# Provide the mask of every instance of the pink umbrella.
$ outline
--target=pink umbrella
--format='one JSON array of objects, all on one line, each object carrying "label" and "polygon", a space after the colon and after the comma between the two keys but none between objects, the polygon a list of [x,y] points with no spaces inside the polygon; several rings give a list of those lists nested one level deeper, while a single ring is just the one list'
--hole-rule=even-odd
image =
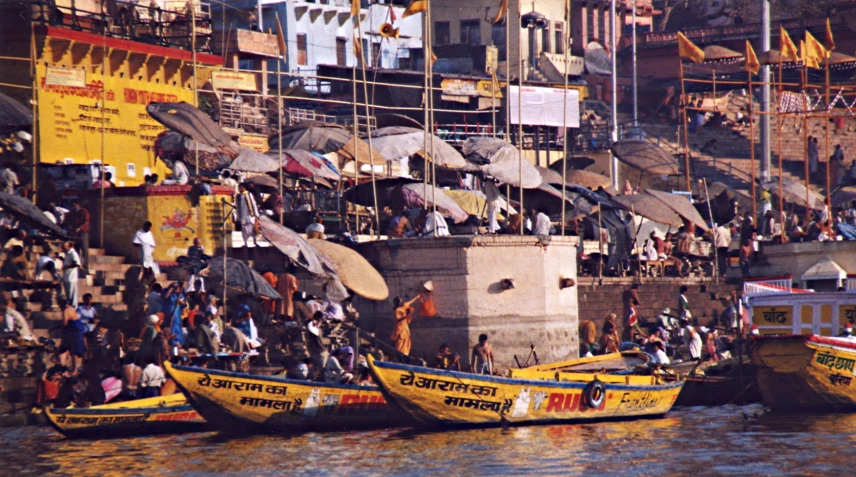
[{"label": "pink umbrella", "polygon": [[120,379],[113,377],[106,377],[101,383],[103,389],[105,393],[105,403],[109,402],[120,394],[122,390],[122,383]]},{"label": "pink umbrella", "polygon": [[318,177],[338,181],[340,178],[338,174],[331,169],[330,165],[323,156],[319,156],[311,152],[297,149],[289,149],[283,151],[283,158],[284,162],[283,167],[286,173],[308,177]]}]

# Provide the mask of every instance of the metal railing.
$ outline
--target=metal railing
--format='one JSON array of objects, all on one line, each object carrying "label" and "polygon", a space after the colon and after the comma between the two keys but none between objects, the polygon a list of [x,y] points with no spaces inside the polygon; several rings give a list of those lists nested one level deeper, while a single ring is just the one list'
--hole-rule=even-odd
[{"label": "metal railing", "polygon": [[29,0],[32,21],[52,26],[56,26],[169,47],[188,49],[194,44],[192,37],[195,29],[196,38],[195,49],[201,52],[210,52],[212,24],[210,14],[210,6],[207,0],[192,2],[193,11],[187,8],[177,9],[163,9],[156,1],[145,5],[123,0]]}]

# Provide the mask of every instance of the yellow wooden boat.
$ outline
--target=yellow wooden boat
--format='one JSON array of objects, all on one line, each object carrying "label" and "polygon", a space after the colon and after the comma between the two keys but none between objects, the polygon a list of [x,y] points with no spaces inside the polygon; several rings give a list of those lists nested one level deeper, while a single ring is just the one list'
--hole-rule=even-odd
[{"label": "yellow wooden boat", "polygon": [[205,430],[206,422],[190,404],[182,393],[170,395],[108,404],[86,408],[45,408],[45,414],[48,421],[56,430],[68,437],[85,437],[94,438]]},{"label": "yellow wooden boat", "polygon": [[409,422],[405,414],[388,405],[378,387],[322,383],[174,365],[165,363],[165,369],[203,417],[221,428],[247,427],[254,428],[259,427],[280,432],[288,432],[308,429],[325,430],[344,430],[353,428],[392,427]]},{"label": "yellow wooden boat", "polygon": [[[559,363],[550,363],[529,368],[512,370],[509,377],[500,377],[457,372],[378,361],[369,357],[369,366],[386,396],[420,422],[430,425],[471,425],[475,426],[533,424],[556,422],[620,419],[661,416],[668,412],[677,398],[682,386],[682,381],[667,383],[661,376],[624,374],[629,372],[626,365],[638,359],[614,354]],[[588,368],[600,370],[592,372],[565,371],[569,369]],[[609,363],[615,363],[615,374],[602,370],[609,367]]]},{"label": "yellow wooden boat", "polygon": [[753,362],[758,368],[757,373],[763,401],[772,409],[782,411],[856,411],[856,386],[853,382],[856,369],[856,342],[846,338],[836,338],[813,335],[791,335],[787,336],[765,336],[755,339],[751,354]]}]

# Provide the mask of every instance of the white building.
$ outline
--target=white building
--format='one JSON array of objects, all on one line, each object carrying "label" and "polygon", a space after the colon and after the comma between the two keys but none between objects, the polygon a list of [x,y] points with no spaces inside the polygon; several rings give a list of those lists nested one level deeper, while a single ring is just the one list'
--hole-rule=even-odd
[{"label": "white building", "polygon": [[[262,8],[262,24],[264,30],[276,32],[275,20],[278,13],[289,53],[282,66],[282,71],[296,74],[302,73],[312,75],[320,64],[352,67],[358,65],[354,52],[354,25],[351,15],[351,5],[349,0],[322,0],[312,1],[260,0]],[[418,14],[402,19],[405,6],[393,5],[393,10],[397,18],[393,25],[400,30],[398,38],[384,37],[380,34],[381,25],[391,22],[389,5],[378,3],[361,9],[360,22],[362,33],[363,50],[368,66],[395,69],[399,68],[402,58],[406,58],[410,47],[422,47],[422,15]],[[272,62],[270,70],[276,70],[276,65]],[[312,81],[306,81],[311,90]]]}]

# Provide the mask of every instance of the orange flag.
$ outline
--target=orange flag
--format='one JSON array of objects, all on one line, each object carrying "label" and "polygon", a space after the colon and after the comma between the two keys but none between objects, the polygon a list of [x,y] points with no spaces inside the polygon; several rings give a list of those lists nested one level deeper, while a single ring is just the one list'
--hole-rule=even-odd
[{"label": "orange flag", "polygon": [[422,12],[426,11],[428,7],[428,0],[412,0],[403,13],[402,18],[406,18],[412,15]]},{"label": "orange flag", "polygon": [[799,54],[794,43],[785,29],[780,25],[780,62],[795,62],[799,61]]},{"label": "orange flag", "polygon": [[700,63],[704,61],[704,53],[701,49],[688,39],[687,39],[683,33],[678,32],[677,36],[678,40],[679,55],[681,58],[685,58],[695,63]]},{"label": "orange flag", "polygon": [[352,0],[351,3],[351,16],[354,17],[359,15],[361,10],[361,1],[359,0]]},{"label": "orange flag", "polygon": [[800,58],[807,68],[812,68],[816,69],[819,68],[819,64],[815,56],[810,52],[808,47],[806,41],[802,40],[800,42]]},{"label": "orange flag", "polygon": [[391,24],[393,24],[397,19],[392,3],[390,3],[389,6],[389,19]]},{"label": "orange flag", "polygon": [[750,42],[746,39],[746,46],[745,63],[747,71],[753,74],[758,74],[760,70],[760,63],[754,50]]},{"label": "orange flag", "polygon": [[500,5],[499,10],[493,20],[492,19],[492,24],[497,24],[506,16],[508,8],[508,0],[502,0]]},{"label": "orange flag", "polygon": [[830,52],[836,48],[835,42],[834,40],[829,17],[827,18],[826,25],[826,38],[825,47],[828,52]]},{"label": "orange flag", "polygon": [[276,32],[277,40],[277,44],[279,51],[279,53],[283,60],[287,60],[287,48],[283,33],[281,24],[277,13],[275,13],[276,25],[277,30]]}]

